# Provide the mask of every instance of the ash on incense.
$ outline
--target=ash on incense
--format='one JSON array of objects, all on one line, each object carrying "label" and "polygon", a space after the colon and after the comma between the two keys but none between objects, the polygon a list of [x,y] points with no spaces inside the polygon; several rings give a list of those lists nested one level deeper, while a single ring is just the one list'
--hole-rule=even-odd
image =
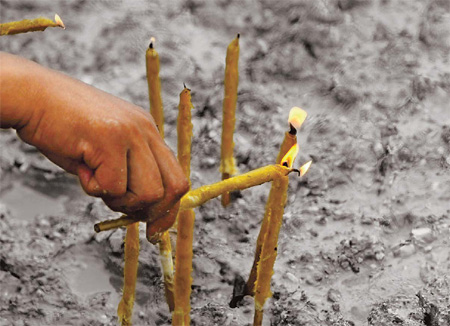
[{"label": "ash on incense", "polygon": [[[450,267],[450,112],[447,107],[450,96],[450,7],[447,1],[293,1],[228,2],[199,0],[193,1],[49,1],[1,0],[2,22],[61,14],[66,28],[0,38],[0,48],[63,72],[148,109],[148,98],[144,54],[150,37],[155,35],[161,62],[161,82],[166,121],[165,135],[168,145],[176,151],[176,123],[179,94],[183,81],[192,91],[193,138],[191,168],[192,189],[219,181],[223,78],[226,46],[237,33],[241,33],[234,155],[240,174],[273,163],[287,127],[285,121],[291,107],[300,106],[308,112],[308,119],[297,134],[300,150],[297,162],[315,161],[308,173],[301,179],[291,176],[283,222],[279,236],[272,285],[273,296],[265,304],[264,325],[371,325],[450,325]],[[83,195],[74,180],[19,140],[12,131],[0,131],[0,325],[117,325],[116,308],[121,296],[125,229],[94,234],[92,225],[115,216],[99,200]],[[236,277],[247,281],[270,184],[241,191],[241,196],[224,208],[218,198],[195,210],[195,219],[191,317],[193,325],[252,325],[254,302],[248,295],[234,308],[229,307]],[[133,321],[134,325],[171,325],[171,316],[166,303],[158,249],[146,241],[143,228]]]}]

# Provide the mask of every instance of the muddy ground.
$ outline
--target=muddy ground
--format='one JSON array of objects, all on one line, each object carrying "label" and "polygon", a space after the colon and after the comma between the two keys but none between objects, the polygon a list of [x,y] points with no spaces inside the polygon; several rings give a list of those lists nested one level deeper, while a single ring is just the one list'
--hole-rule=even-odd
[{"label": "muddy ground", "polygon": [[[225,49],[236,33],[241,32],[240,78],[235,152],[241,173],[274,162],[285,129],[289,108],[299,105],[310,114],[299,135],[301,151],[296,164],[314,160],[311,170],[302,180],[292,176],[272,285],[273,297],[266,304],[265,325],[409,325],[450,326],[450,2],[446,0],[418,0],[228,1],[224,0],[152,1],[29,1],[0,0],[2,22],[59,13],[67,28],[0,38],[0,48],[61,71],[148,109],[144,54],[151,35],[161,56],[161,74],[166,120],[167,143],[175,150],[178,95],[184,82],[193,90],[194,118],[192,177],[193,187],[219,180],[219,152]],[[35,149],[22,143],[10,129],[0,132],[1,153],[0,224],[0,325],[117,325],[116,309],[122,284],[124,230],[94,234],[93,223],[114,216],[99,200],[83,195],[75,179],[45,160]],[[239,308],[229,308],[235,279],[249,274],[269,184],[243,191],[231,206],[224,210],[216,199],[196,210],[192,304],[192,325],[251,325],[254,301],[247,297]],[[142,233],[139,278],[134,316],[134,325],[170,325],[170,316],[164,298],[157,248],[147,242]]]}]

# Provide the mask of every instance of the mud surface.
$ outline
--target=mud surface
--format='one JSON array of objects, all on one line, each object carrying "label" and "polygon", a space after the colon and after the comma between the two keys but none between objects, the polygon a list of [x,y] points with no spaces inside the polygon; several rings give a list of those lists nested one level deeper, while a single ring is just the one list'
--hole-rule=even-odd
[{"label": "mud surface", "polygon": [[[292,176],[272,284],[273,297],[266,304],[264,325],[405,325],[450,326],[450,61],[450,3],[446,0],[420,0],[226,1],[220,0],[158,1],[0,1],[1,22],[59,13],[67,28],[0,38],[0,50],[18,54],[63,72],[148,109],[144,54],[150,37],[155,35],[160,58],[168,144],[176,150],[176,108],[183,81],[194,91],[192,181],[194,187],[218,180],[220,134],[225,48],[236,33],[241,32],[240,78],[235,152],[241,173],[274,162],[285,129],[289,108],[299,105],[310,113],[299,135],[301,152],[296,162],[315,161],[310,171],[301,181]],[[124,230],[94,235],[93,223],[114,215],[98,200],[83,195],[75,179],[47,161],[31,147],[22,143],[10,129],[0,133],[1,152],[0,215],[0,325],[116,325],[116,310],[122,284]],[[192,325],[251,325],[254,301],[247,297],[239,308],[228,307],[237,274],[247,279],[269,185],[242,191],[241,196],[225,211],[217,199],[196,210],[192,304]],[[139,275],[134,316],[134,325],[170,325],[170,315],[165,303],[157,250],[142,236]]]}]

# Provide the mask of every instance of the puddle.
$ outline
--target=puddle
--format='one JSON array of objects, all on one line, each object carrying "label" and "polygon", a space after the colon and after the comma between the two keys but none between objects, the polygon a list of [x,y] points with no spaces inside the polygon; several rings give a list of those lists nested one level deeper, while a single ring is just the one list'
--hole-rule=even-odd
[{"label": "puddle", "polygon": [[64,196],[60,196],[56,198],[47,195],[21,183],[13,183],[12,187],[4,190],[0,197],[0,202],[6,205],[11,211],[14,216],[19,219],[29,221],[39,214],[50,215],[57,215],[64,212],[63,201],[67,198]]},{"label": "puddle", "polygon": [[111,284],[110,279],[112,277],[112,273],[107,270],[101,256],[100,258],[96,250],[91,246],[85,245],[87,246],[79,246],[65,253],[68,258],[63,265],[64,275],[68,282],[73,292],[77,295],[85,299],[96,293],[103,292],[109,292],[110,296],[108,300],[108,304],[116,308],[120,300],[120,296],[115,287]]}]

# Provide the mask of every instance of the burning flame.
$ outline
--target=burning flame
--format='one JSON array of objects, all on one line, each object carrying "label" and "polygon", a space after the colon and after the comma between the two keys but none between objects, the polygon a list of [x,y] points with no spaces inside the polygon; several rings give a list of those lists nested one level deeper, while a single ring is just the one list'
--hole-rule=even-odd
[{"label": "burning flame", "polygon": [[290,110],[288,122],[296,129],[298,129],[301,127],[307,116],[307,112],[302,109],[298,107],[294,107]]},{"label": "burning flame", "polygon": [[296,144],[294,145],[293,145],[282,159],[281,161],[281,165],[286,166],[284,167],[292,168],[294,161],[298,153],[299,149],[298,145]]},{"label": "burning flame", "polygon": [[310,161],[306,163],[302,166],[301,165],[300,172],[300,177],[302,177],[309,169],[312,163],[312,161]]},{"label": "burning flame", "polygon": [[59,15],[55,13],[55,22],[56,24],[64,29],[65,29],[65,26],[62,20]]}]

